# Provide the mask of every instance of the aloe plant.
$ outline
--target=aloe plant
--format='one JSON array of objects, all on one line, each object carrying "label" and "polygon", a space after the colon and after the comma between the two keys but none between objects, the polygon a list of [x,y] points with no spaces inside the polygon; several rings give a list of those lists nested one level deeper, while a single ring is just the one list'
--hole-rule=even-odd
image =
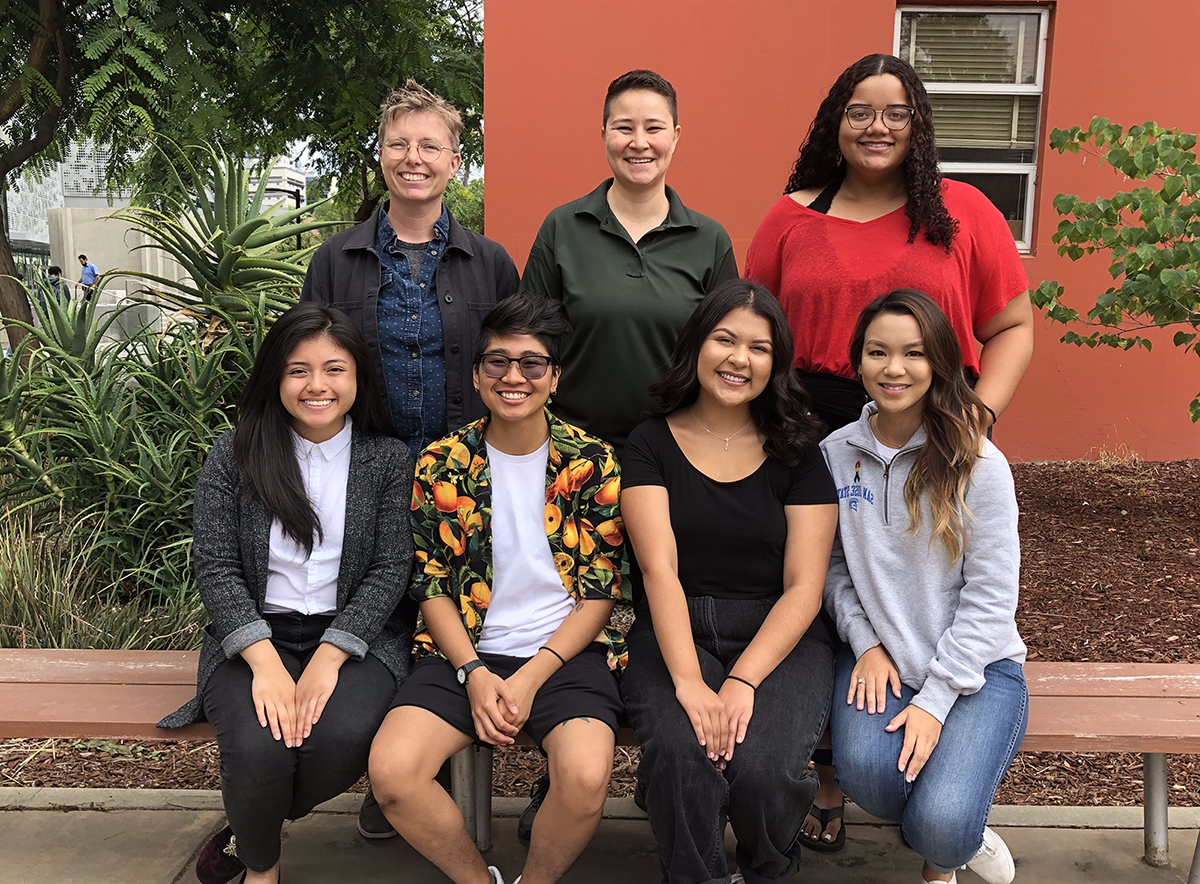
[{"label": "aloe plant", "polygon": [[316,248],[280,249],[282,243],[305,232],[349,223],[340,221],[299,221],[321,202],[283,211],[279,203],[263,208],[267,177],[263,175],[251,193],[249,173],[243,160],[206,146],[191,149],[200,159],[194,163],[184,152],[168,163],[175,186],[185,199],[156,194],[155,203],[170,207],[166,211],[143,205],[124,208],[113,216],[129,222],[152,242],[135,248],[161,248],[185,269],[190,279],[179,281],[144,272],[121,272],[148,281],[160,287],[157,294],[175,306],[206,316],[214,309],[237,322],[245,320],[254,309],[269,316],[293,306],[309,259]]},{"label": "aloe plant", "polygon": [[217,306],[208,306],[209,318],[181,315],[161,334],[147,325],[122,342],[102,339],[103,330],[120,317],[121,308],[96,323],[96,298],[82,300],[33,302],[38,323],[24,327],[29,334],[12,358],[0,365],[0,480],[6,481],[5,514],[29,513],[38,531],[74,548],[86,547],[90,564],[129,597],[152,597],[168,603],[193,589],[190,558],[192,497],[201,465],[217,436],[233,424],[234,407],[269,322],[258,303],[248,302],[239,321]]}]

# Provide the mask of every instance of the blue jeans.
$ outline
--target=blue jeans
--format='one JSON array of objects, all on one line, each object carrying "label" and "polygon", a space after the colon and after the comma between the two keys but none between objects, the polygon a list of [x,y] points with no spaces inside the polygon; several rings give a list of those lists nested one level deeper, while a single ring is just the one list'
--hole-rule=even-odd
[{"label": "blue jeans", "polygon": [[[629,663],[620,684],[627,710],[643,749],[638,777],[657,844],[663,881],[673,884],[726,884],[730,881],[724,850],[724,833],[727,819],[737,839],[737,863],[748,884],[770,884],[787,880],[797,871],[801,849],[796,837],[817,790],[816,776],[805,770],[811,753],[827,724],[832,674],[832,653],[828,632],[816,619],[794,649],[759,685],[745,739],[723,773],[709,760],[680,704],[646,612],[640,613],[628,637]],[[696,653],[705,682],[715,691],[761,627],[774,602],[769,599],[736,600],[703,597],[687,599]]]},{"label": "blue jeans", "polygon": [[831,736],[839,786],[853,801],[877,817],[901,824],[902,835],[933,869],[946,874],[970,861],[982,844],[983,832],[994,796],[1024,737],[1028,710],[1028,696],[1021,665],[1011,660],[997,661],[984,668],[985,685],[976,693],[959,697],[948,713],[935,749],[914,782],[908,784],[897,765],[904,741],[903,727],[890,734],[884,730],[889,721],[910,703],[916,692],[903,684],[899,700],[889,691],[883,713],[868,714],[845,702],[856,657],[847,645],[836,655]]}]

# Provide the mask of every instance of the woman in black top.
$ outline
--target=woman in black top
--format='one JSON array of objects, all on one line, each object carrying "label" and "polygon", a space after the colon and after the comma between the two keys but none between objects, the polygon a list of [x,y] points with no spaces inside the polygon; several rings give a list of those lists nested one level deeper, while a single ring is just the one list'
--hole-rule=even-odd
[{"label": "woman in black top", "polygon": [[782,309],[767,290],[741,280],[724,283],[703,300],[681,333],[667,374],[653,387],[659,413],[632,433],[625,452],[622,512],[644,575],[645,596],[629,638],[630,659],[621,690],[643,751],[639,774],[666,881],[683,884],[731,880],[722,844],[727,817],[738,840],[738,865],[745,880],[756,884],[790,878],[798,864],[797,834],[818,785],[805,768],[828,717],[832,674],[831,639],[817,616],[837,517],[835,487],[817,448],[821,425],[808,415],[809,398],[792,374],[792,339]]}]

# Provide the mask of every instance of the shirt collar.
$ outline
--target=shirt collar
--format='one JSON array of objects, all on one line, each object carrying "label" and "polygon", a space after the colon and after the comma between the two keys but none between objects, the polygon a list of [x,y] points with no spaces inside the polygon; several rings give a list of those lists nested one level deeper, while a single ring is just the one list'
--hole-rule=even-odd
[{"label": "shirt collar", "polygon": [[352,419],[347,413],[344,426],[335,436],[321,443],[315,443],[303,438],[293,430],[292,434],[297,443],[297,452],[310,459],[317,455],[326,462],[331,462],[344,452],[351,443],[352,435]]},{"label": "shirt collar", "polygon": [[[377,240],[381,240],[383,244],[392,245],[398,238],[391,224],[387,214],[390,203],[390,198],[382,202],[378,210],[377,235]],[[448,210],[443,202],[439,217],[434,226],[434,235],[432,241],[444,243],[448,239],[450,227]]]},{"label": "shirt collar", "polygon": [[[594,190],[577,201],[575,213],[592,215],[602,222],[608,217],[614,217],[606,195],[613,184],[613,178],[608,178]],[[661,226],[665,228],[682,227],[698,228],[700,224],[696,214],[684,205],[672,187],[664,185],[669,205],[667,217]]]}]

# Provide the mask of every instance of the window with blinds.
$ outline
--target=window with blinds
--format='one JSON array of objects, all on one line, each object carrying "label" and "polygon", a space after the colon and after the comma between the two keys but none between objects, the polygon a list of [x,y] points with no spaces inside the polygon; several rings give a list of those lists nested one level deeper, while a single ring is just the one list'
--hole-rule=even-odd
[{"label": "window with blinds", "polygon": [[977,185],[1005,215],[1020,247],[1027,250],[1030,240],[1030,214],[1033,203],[1048,17],[1046,9],[1002,7],[912,7],[897,9],[895,55],[911,63],[926,85],[933,113],[933,121],[943,175]]}]

